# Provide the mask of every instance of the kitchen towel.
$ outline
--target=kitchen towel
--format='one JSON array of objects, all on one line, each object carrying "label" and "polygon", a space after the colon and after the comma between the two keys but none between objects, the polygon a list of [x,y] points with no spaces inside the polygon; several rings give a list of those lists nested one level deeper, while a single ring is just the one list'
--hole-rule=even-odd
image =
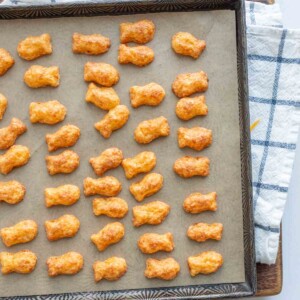
[{"label": "kitchen towel", "polygon": [[287,198],[288,188],[292,172],[300,121],[300,31],[283,29],[279,5],[268,5],[252,2],[246,2],[247,28],[248,60],[249,95],[250,117],[251,123],[258,122],[257,126],[251,132],[254,214],[255,224],[256,248],[257,262],[271,264],[275,263],[278,249],[280,232],[280,225]]},{"label": "kitchen towel", "polygon": [[[279,5],[267,5],[254,2],[246,1],[249,89],[249,99],[251,123],[257,124],[251,133],[253,187],[256,249],[257,262],[271,264],[275,263],[279,244],[280,225],[287,197],[288,189],[292,171],[300,122],[300,31],[283,29]],[[0,5],[28,5],[75,1],[77,0],[4,0]]]}]

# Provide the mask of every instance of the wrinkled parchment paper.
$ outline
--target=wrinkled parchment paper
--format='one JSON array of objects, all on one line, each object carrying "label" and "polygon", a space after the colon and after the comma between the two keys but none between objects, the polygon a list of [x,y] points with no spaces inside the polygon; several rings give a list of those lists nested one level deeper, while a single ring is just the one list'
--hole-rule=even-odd
[{"label": "wrinkled parchment paper", "polygon": [[[237,80],[235,19],[234,12],[228,11],[165,13],[147,15],[69,18],[53,19],[0,21],[0,46],[9,50],[15,58],[16,64],[6,75],[0,78],[0,92],[7,96],[9,103],[8,109],[0,125],[5,127],[13,116],[24,120],[29,131],[16,141],[30,148],[32,157],[27,165],[12,172],[7,176],[0,176],[0,181],[16,179],[25,184],[27,191],[25,200],[14,207],[0,202],[0,227],[10,226],[24,219],[34,219],[39,225],[39,236],[32,242],[7,249],[0,242],[0,251],[16,251],[29,248],[38,255],[38,263],[34,272],[29,275],[0,275],[0,286],[1,296],[46,294],[85,291],[130,289],[158,287],[240,282],[244,282],[244,266],[240,161]],[[77,204],[67,207],[45,208],[43,192],[46,187],[53,187],[65,184],[76,184],[82,189],[84,178],[88,176],[96,177],[88,161],[90,157],[95,156],[112,145],[122,148],[125,157],[131,157],[144,150],[154,151],[158,159],[155,171],[164,175],[164,188],[158,193],[145,200],[142,204],[159,199],[171,204],[171,212],[165,222],[158,226],[145,226],[134,228],[131,221],[132,215],[131,208],[138,204],[128,191],[130,183],[141,179],[143,174],[130,181],[126,179],[121,167],[105,174],[116,176],[124,185],[120,196],[128,202],[131,211],[121,222],[125,224],[126,234],[123,240],[100,253],[90,240],[91,234],[98,232],[104,225],[115,220],[103,216],[95,217],[92,211],[92,197],[87,198],[83,195]],[[108,62],[118,68],[121,78],[115,88],[122,102],[130,108],[131,116],[125,127],[113,133],[110,139],[106,140],[94,129],[93,124],[104,116],[105,112],[84,101],[87,85],[83,79],[83,67],[86,61]],[[184,155],[200,155],[193,150],[179,149],[177,145],[177,128],[181,126],[203,126],[213,130],[213,145],[200,153],[211,158],[211,175],[207,178],[183,179],[174,174],[172,167],[174,160]],[[140,20],[146,17],[154,21],[157,29],[154,40],[147,44],[155,50],[155,62],[144,68],[117,64],[117,52],[119,41],[119,22]],[[186,122],[178,120],[174,111],[177,99],[171,91],[171,85],[177,74],[185,72],[194,72],[201,69],[209,73],[210,87],[206,93],[209,115]],[[70,175],[48,175],[44,158],[48,153],[44,134],[54,132],[64,124],[79,125],[82,134],[80,140],[73,148],[81,157],[80,167]],[[67,107],[68,113],[64,122],[53,126],[30,124],[28,110],[29,102],[46,100],[57,99]],[[109,52],[100,56],[74,55],[71,50],[71,37],[73,32],[90,33],[100,33],[111,38],[112,46]],[[78,251],[84,256],[85,262],[83,270],[75,276],[48,277],[45,261],[49,256],[62,254],[68,251]],[[31,62],[24,61],[17,56],[16,48],[19,41],[29,35],[38,35],[45,32],[51,33],[54,53]],[[34,63],[45,66],[58,65],[61,71],[61,85],[57,88],[30,89],[23,82],[23,73]],[[160,106],[134,109],[130,106],[129,86],[146,84],[152,81],[162,84],[166,91],[166,98]],[[138,145],[133,138],[133,132],[138,123],[162,115],[167,117],[171,125],[171,136],[157,140],[148,145]],[[73,214],[81,220],[80,232],[73,238],[50,242],[46,238],[43,224],[45,220],[59,217],[64,214]],[[191,278],[187,266],[187,257],[207,250],[219,251],[224,256],[224,265],[216,274]],[[176,55],[170,47],[171,36],[178,31],[187,31],[207,41],[207,49],[198,60]],[[143,275],[147,257],[163,258],[173,256],[181,265],[181,273],[174,281],[148,280]],[[128,264],[128,273],[117,282],[94,282],[92,265],[95,260],[104,260],[114,255],[124,257]],[[151,255],[142,254],[137,247],[137,241],[140,235],[147,232],[164,233],[168,231],[174,234],[176,250],[169,254],[163,253]],[[218,191],[218,212],[207,212],[197,215],[186,214],[182,208],[183,199],[192,192],[205,192]],[[186,233],[188,226],[196,222],[220,222],[224,224],[224,234],[221,242],[210,241],[200,244],[188,239]]]}]

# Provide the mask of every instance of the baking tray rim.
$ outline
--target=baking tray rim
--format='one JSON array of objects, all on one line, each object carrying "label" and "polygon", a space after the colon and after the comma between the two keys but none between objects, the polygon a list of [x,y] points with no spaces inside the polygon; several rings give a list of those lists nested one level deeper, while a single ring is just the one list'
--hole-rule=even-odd
[{"label": "baking tray rim", "polygon": [[[236,11],[237,60],[239,111],[239,120],[241,137],[240,141],[241,159],[243,221],[245,282],[239,283],[195,285],[154,288],[134,289],[84,292],[29,296],[25,296],[21,299],[45,299],[49,300],[67,299],[98,299],[102,298],[109,299],[118,299],[149,298],[162,300],[167,299],[193,299],[239,297],[253,296],[256,291],[256,269],[252,196],[251,153],[249,117],[246,36],[245,11],[245,5],[243,0],[122,0],[118,1],[110,0],[101,0],[97,1],[81,1],[74,3],[54,3],[48,4],[11,6],[7,5],[0,6],[0,19],[41,18],[68,17],[106,15],[170,12],[227,9]],[[4,297],[0,295],[0,299],[18,300],[21,296]]]}]

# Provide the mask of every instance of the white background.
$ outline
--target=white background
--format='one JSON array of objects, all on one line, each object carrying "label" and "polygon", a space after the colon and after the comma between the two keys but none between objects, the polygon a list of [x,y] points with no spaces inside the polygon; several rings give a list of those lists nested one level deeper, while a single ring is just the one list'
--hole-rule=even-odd
[{"label": "white background", "polygon": [[[300,146],[300,135],[298,141],[296,158],[291,182],[289,192],[288,200],[283,219],[283,286],[282,293],[276,296],[265,298],[258,298],[262,300],[300,300],[300,221]],[[286,28],[296,28],[300,30],[300,0],[278,0],[283,14],[283,23]]]}]

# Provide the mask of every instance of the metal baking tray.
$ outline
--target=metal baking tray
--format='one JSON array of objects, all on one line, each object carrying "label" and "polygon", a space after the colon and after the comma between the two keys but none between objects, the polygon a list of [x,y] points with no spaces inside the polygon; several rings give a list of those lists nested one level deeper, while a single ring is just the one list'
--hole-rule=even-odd
[{"label": "metal baking tray", "polygon": [[[94,2],[90,1],[85,2],[65,3],[58,3],[38,5],[6,6],[0,7],[0,20],[17,19],[36,19],[41,18],[46,19],[72,17],[80,17],[103,16],[102,18],[107,18],[107,16],[128,16],[124,19],[133,20],[136,16],[129,16],[127,15],[143,14],[143,17],[151,19],[156,18],[159,20],[164,18],[167,20],[168,16],[178,16],[178,22],[188,20],[178,14],[184,13],[189,14],[194,17],[197,12],[203,16],[213,11],[229,11],[235,14],[235,22],[236,60],[231,63],[237,67],[237,71],[236,78],[237,82],[236,87],[238,88],[237,95],[238,106],[237,110],[238,114],[239,132],[239,140],[240,166],[237,167],[240,169],[240,183],[232,181],[228,187],[228,190],[233,189],[240,189],[240,200],[242,208],[242,214],[241,223],[235,225],[234,222],[231,221],[234,216],[229,214],[221,217],[228,223],[232,222],[232,228],[236,225],[242,227],[242,242],[241,247],[243,247],[243,265],[244,279],[240,282],[222,283],[221,277],[211,281],[216,283],[210,283],[209,277],[202,280],[194,280],[192,284],[187,284],[184,277],[181,282],[180,278],[173,282],[165,283],[161,283],[158,281],[149,281],[146,286],[140,285],[142,288],[131,285],[139,275],[136,273],[130,273],[127,281],[125,275],[121,284],[122,288],[118,288],[118,283],[107,285],[99,283],[94,285],[88,283],[84,292],[81,291],[82,289],[77,290],[73,288],[72,293],[68,293],[53,294],[57,291],[64,291],[63,285],[68,285],[68,280],[76,284],[77,276],[66,280],[62,277],[60,286],[56,289],[54,284],[50,294],[38,296],[33,285],[30,287],[33,296],[22,296],[22,299],[98,299],[149,299],[192,299],[190,298],[200,299],[230,297],[240,297],[254,295],[256,288],[256,274],[253,223],[252,202],[251,170],[250,142],[249,121],[248,95],[247,80],[246,47],[245,27],[244,6],[244,2],[237,0],[200,0],[196,1],[186,0],[187,1],[179,0],[173,1],[169,0],[165,1],[148,1],[144,0],[138,1],[105,1]],[[100,148],[89,144],[79,146],[79,154],[85,146],[89,149],[89,156],[94,156],[102,150],[114,145],[113,135],[109,143]],[[131,151],[136,151],[130,148],[126,150],[122,148],[127,143],[122,140],[122,131],[133,130],[128,124],[127,129],[123,128],[116,135],[116,139],[120,139],[121,148],[125,153],[127,157],[131,155]],[[189,222],[186,226],[198,220],[204,220],[211,221],[215,219],[205,215],[203,216],[191,217],[190,222],[188,217],[184,216],[182,220],[178,224],[184,224],[184,222]],[[67,210],[54,210],[48,213],[49,218],[55,217],[70,212]],[[167,175],[167,180],[174,180],[174,184],[178,189],[178,194],[182,194],[182,186],[180,191],[179,185],[181,179]],[[91,117],[99,116],[93,121],[97,121],[101,116],[97,108],[88,107]],[[144,119],[149,119],[148,114],[152,116],[149,110],[145,109],[135,120],[140,121]],[[45,132],[54,132],[53,128],[41,129],[35,138],[41,139]],[[114,248],[111,250],[107,250],[103,259],[116,254],[123,255]],[[51,92],[42,89],[39,93],[39,97],[47,98],[52,97]],[[88,165],[86,170],[84,166],[79,170],[81,177],[90,175],[93,176],[93,172],[87,173]],[[127,91],[122,91],[117,88],[117,92],[121,95],[121,100],[124,104],[128,105],[125,99]],[[9,213],[11,212],[11,217],[15,218],[17,215],[12,212],[4,208],[1,212],[9,219]],[[7,281],[3,281],[3,276],[0,276],[0,286],[10,283],[14,285],[13,277]],[[133,70],[128,67],[124,67],[129,69],[127,79],[130,81],[135,75]],[[180,244],[183,240],[178,243],[177,239],[177,248],[178,254],[185,250],[184,246]],[[106,61],[106,57],[86,57],[85,60],[101,60]],[[20,290],[22,285],[26,283],[26,277],[18,277],[18,282],[20,282]],[[38,241],[34,241],[33,247],[38,247],[37,242],[40,242],[43,233],[39,233]],[[167,101],[171,102],[176,100],[170,99],[175,96],[168,96],[171,92],[167,89]],[[187,127],[197,124],[197,120],[190,123],[183,123],[182,125]],[[168,218],[175,218],[175,225],[177,217],[181,218],[182,213],[180,212]],[[136,204],[133,199],[128,200],[129,194],[124,198],[130,202],[130,207]],[[162,232],[161,230],[147,227],[145,231]],[[114,27],[118,27],[119,21],[117,18],[116,21],[110,20],[109,25],[115,23]],[[162,196],[166,197],[166,193],[155,195],[151,198],[153,200]],[[59,179],[60,184],[62,184],[73,176]],[[76,115],[73,115],[73,119],[66,120],[76,125]],[[93,225],[97,223],[100,229],[104,223],[101,223],[97,220],[93,220]],[[13,84],[12,73],[8,79],[10,82],[6,88]],[[158,48],[155,39],[150,44],[151,47]],[[160,145],[157,140],[153,146],[153,152]],[[40,62],[33,62],[36,63],[47,64],[47,59],[42,58]],[[82,206],[77,206],[74,212],[81,214],[77,211],[83,210]],[[207,100],[209,108],[212,101],[218,101],[215,99],[209,99],[209,95]],[[39,205],[33,215],[40,216]],[[25,143],[38,143],[37,140],[28,141],[24,138]],[[136,264],[141,264],[142,260],[131,257],[132,260],[136,259]],[[25,95],[33,98],[31,92],[24,91]],[[20,245],[21,249],[30,248],[30,245]],[[16,174],[22,179],[22,168]],[[186,61],[184,58],[179,64],[184,67]],[[176,118],[169,121],[174,122],[174,126],[178,126]],[[158,172],[164,172],[163,166],[158,167]],[[87,230],[89,235],[90,231],[95,232],[98,230],[93,228]],[[114,52],[117,47],[115,40],[113,39]],[[54,245],[54,251],[58,251],[60,246]],[[226,268],[226,273],[230,273],[230,264]],[[43,156],[46,152],[38,153],[38,149],[35,154]],[[86,92],[80,85],[82,96]],[[51,181],[48,185],[57,185],[55,181]],[[165,226],[174,226],[174,224],[166,222]],[[199,155],[191,150],[188,154],[195,155]],[[82,202],[90,202],[90,199],[81,199]],[[208,247],[214,248],[214,244],[207,243]],[[186,256],[196,254],[197,252],[186,253]],[[124,244],[121,249],[125,252],[125,247],[129,244]],[[120,83],[123,90],[124,90],[124,80]],[[20,297],[14,296],[9,299],[20,299]],[[9,27],[9,23],[5,23],[4,29]],[[132,242],[127,239],[126,243],[135,243],[135,239]],[[65,246],[71,245],[71,241],[67,241]],[[203,154],[210,156],[209,150]],[[218,159],[212,156],[212,161],[216,160],[218,163]],[[89,210],[84,213],[91,215],[91,211]],[[96,256],[91,259],[95,260],[103,257],[96,257]],[[42,226],[42,220],[38,220],[41,228]],[[178,24],[178,30],[175,28],[175,32],[181,30]],[[183,73],[180,71],[175,69],[175,73]],[[183,232],[178,236],[183,239]],[[182,269],[186,269],[185,265],[181,264]],[[190,181],[194,183],[196,189],[196,180]],[[100,28],[94,31],[103,32]],[[78,62],[82,64],[82,56]],[[178,200],[172,195],[173,201]],[[200,57],[199,62],[201,67],[202,62]],[[216,124],[217,129],[222,124]],[[82,235],[84,235],[84,229],[81,229]],[[216,145],[214,148],[215,153],[217,153]],[[105,219],[106,224],[111,220]],[[222,197],[219,201],[226,201]],[[130,222],[129,215],[126,222]],[[67,22],[74,19],[65,19]],[[4,35],[6,33],[1,31],[0,34]],[[213,75],[208,74],[211,80]],[[159,151],[168,148],[162,147]],[[0,78],[0,91],[2,88]],[[228,130],[223,133],[230,134]],[[12,208],[16,211],[18,206]],[[97,135],[94,131],[91,135]],[[183,155],[187,153],[181,150]],[[31,199],[35,199],[33,193]],[[172,205],[172,199],[168,201]],[[43,284],[47,284],[46,278]],[[8,299],[6,295],[2,299]],[[237,136],[232,137],[235,141]],[[85,243],[88,238],[84,237]],[[30,22],[25,20],[19,22]],[[159,31],[163,30],[161,25]],[[222,99],[217,99],[219,100],[221,105]],[[219,159],[223,160],[221,154]],[[230,51],[225,48],[223,51]],[[189,60],[187,65],[192,63]],[[159,79],[154,80],[160,83]],[[209,89],[214,89],[213,85]],[[12,91],[12,96],[16,95]],[[26,119],[25,114],[22,119]],[[218,120],[218,115],[214,117]],[[43,147],[46,148],[42,140]],[[38,200],[42,196],[37,196]],[[34,209],[34,206],[30,207],[30,209]],[[227,243],[229,235],[227,233]],[[43,265],[43,260],[39,264]],[[88,264],[85,268],[90,268]],[[141,265],[141,270],[145,267]],[[22,142],[23,137],[19,138]],[[189,274],[185,271],[184,275]],[[160,54],[158,49],[156,53]],[[22,69],[19,75],[24,71]],[[168,85],[164,87],[169,89]],[[182,198],[177,201],[183,201]],[[26,209],[23,214],[26,215]],[[169,230],[178,230],[174,228]],[[16,249],[10,249],[12,252]],[[169,48],[169,41],[167,41],[168,46]],[[30,66],[25,63],[26,67]],[[212,120],[207,123],[211,124]],[[143,261],[148,258],[144,257]],[[58,277],[56,280],[61,281]],[[60,123],[57,127],[61,127]],[[230,152],[230,148],[226,150]],[[226,225],[225,227],[225,235],[226,233]],[[140,234],[144,232],[140,230]],[[92,255],[96,255],[94,251]],[[92,272],[90,276],[92,280]],[[73,112],[76,112],[75,107]],[[157,116],[154,113],[153,117]],[[206,125],[205,120],[203,125]],[[44,166],[39,167],[44,169]],[[214,165],[214,170],[217,170]],[[45,170],[40,171],[45,173]],[[19,296],[23,295],[20,292]],[[24,199],[24,206],[26,203]],[[201,248],[198,249],[200,253]],[[45,273],[45,266],[43,270]],[[16,285],[16,292],[18,288]],[[26,295],[31,294],[27,292]],[[82,29],[88,28],[87,26]],[[173,143],[176,147],[174,140]],[[32,184],[31,188],[35,185]],[[41,214],[44,218],[42,211]],[[110,63],[108,56],[108,62]],[[77,112],[80,111],[80,107]],[[150,202],[148,200],[144,202]],[[221,132],[220,130],[217,135]],[[74,180],[76,180],[74,175]]]}]

